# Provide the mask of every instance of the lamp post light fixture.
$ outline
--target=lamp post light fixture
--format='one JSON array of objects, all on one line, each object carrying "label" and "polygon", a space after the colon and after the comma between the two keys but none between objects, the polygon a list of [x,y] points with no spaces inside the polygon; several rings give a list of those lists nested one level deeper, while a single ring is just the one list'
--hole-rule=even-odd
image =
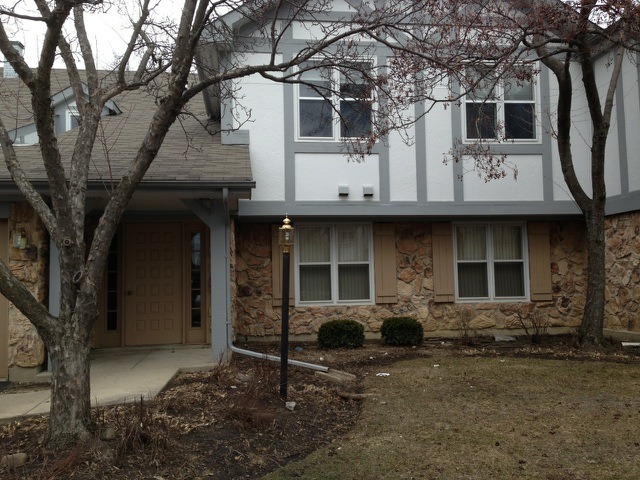
[{"label": "lamp post light fixture", "polygon": [[288,362],[288,353],[289,347],[288,343],[289,337],[289,294],[290,272],[290,254],[291,248],[294,244],[294,229],[291,225],[291,222],[286,214],[281,227],[279,227],[279,244],[282,248],[283,256],[282,266],[283,270],[282,277],[282,314],[281,337],[281,357],[280,380],[280,396],[285,402],[287,398],[288,380],[287,374]]}]

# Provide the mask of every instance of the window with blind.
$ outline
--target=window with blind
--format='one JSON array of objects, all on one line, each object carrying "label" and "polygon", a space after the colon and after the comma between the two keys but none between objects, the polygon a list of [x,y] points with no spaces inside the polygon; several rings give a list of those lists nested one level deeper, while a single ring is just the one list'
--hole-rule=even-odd
[{"label": "window with blind", "polygon": [[310,225],[297,227],[296,251],[297,265],[296,285],[298,304],[359,304],[372,302],[373,255],[371,225]]},{"label": "window with blind", "polygon": [[526,248],[523,224],[459,224],[454,227],[456,290],[456,297],[460,300],[503,300],[526,299],[528,290]]}]

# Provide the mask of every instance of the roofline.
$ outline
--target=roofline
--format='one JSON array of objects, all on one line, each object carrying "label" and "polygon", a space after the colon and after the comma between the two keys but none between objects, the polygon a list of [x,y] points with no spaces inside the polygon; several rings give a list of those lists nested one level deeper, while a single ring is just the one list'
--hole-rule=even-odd
[{"label": "roofline", "polygon": [[[183,193],[190,197],[206,198],[211,197],[217,197],[215,192],[226,188],[230,190],[230,193],[243,198],[249,198],[251,191],[257,185],[254,180],[221,180],[217,181],[192,182],[170,181],[157,181],[143,182],[136,188],[135,192],[160,192]],[[0,180],[0,194],[7,195],[21,195],[21,193],[13,181]],[[90,193],[105,192],[105,185],[110,182],[104,181],[99,182],[94,180],[88,182],[88,189]],[[45,181],[36,181],[31,183],[37,191],[48,193],[49,187],[49,183]]]}]

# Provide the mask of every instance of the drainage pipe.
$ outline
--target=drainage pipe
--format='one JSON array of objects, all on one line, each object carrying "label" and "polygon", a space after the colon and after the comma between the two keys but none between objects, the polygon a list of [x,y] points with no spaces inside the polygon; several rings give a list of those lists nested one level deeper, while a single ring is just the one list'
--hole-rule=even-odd
[{"label": "drainage pipe", "polygon": [[[228,197],[229,193],[228,188],[223,188],[222,193],[222,199],[224,211],[225,225],[225,276],[224,283],[226,291],[225,297],[226,307],[226,319],[227,347],[230,351],[236,353],[266,360],[280,362],[280,357],[257,352],[239,348],[233,345],[231,331],[230,285],[229,273],[230,269],[230,260],[229,256],[230,250],[230,217]],[[287,364],[319,371],[325,373],[329,371],[329,367],[290,359],[289,358]]]},{"label": "drainage pipe", "polygon": [[[280,357],[271,355],[248,350],[237,347],[231,344],[229,347],[231,351],[240,354],[271,361],[280,362]],[[300,361],[291,359],[288,359],[288,364],[291,365],[297,366],[327,373],[329,370],[329,368],[325,366]]]}]

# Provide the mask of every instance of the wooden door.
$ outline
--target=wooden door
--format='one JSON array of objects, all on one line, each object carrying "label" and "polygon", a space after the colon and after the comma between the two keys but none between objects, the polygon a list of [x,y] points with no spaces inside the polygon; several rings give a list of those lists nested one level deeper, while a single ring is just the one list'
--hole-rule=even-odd
[{"label": "wooden door", "polygon": [[124,310],[125,345],[142,345],[183,343],[183,279],[182,256],[183,248],[181,223],[147,223],[127,224],[125,228],[124,249],[125,253]]},{"label": "wooden door", "polygon": [[[8,379],[8,301],[4,296],[0,295],[0,380],[4,379]],[[0,220],[0,259],[7,264],[8,262],[8,223],[6,219]]]}]

